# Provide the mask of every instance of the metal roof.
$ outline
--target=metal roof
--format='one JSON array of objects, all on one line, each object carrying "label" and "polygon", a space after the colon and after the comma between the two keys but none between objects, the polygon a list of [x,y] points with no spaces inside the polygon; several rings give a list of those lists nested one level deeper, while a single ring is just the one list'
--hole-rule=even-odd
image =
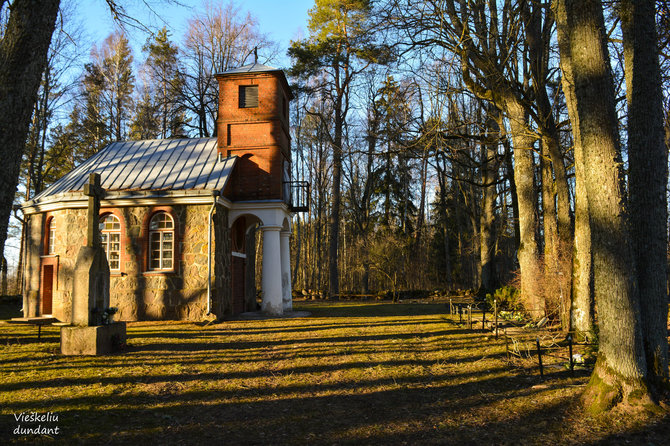
[{"label": "metal roof", "polygon": [[225,71],[216,75],[241,74],[246,73],[250,73],[271,72],[282,71],[281,69],[275,68],[258,63],[255,63]]},{"label": "metal roof", "polygon": [[216,138],[203,138],[201,139],[169,139],[116,142],[110,144],[64,176],[24,205],[29,206],[57,200],[63,197],[75,195],[80,196],[90,173],[99,173],[101,177],[101,185],[109,194],[109,198],[143,195],[153,192],[163,191],[169,195],[173,191],[190,191],[196,194],[215,190],[222,191],[231,175],[237,157],[230,157],[219,160]]},{"label": "metal roof", "polygon": [[294,97],[283,70],[257,63],[255,63],[232,69],[221,73],[214,74],[216,78],[232,75],[240,75],[258,73],[279,73],[280,80],[283,84],[288,96],[291,101]]}]

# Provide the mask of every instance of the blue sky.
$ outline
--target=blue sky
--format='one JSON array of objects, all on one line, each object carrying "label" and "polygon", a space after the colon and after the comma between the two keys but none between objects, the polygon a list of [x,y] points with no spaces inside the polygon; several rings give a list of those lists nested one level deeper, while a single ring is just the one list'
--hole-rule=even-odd
[{"label": "blue sky", "polygon": [[[282,67],[290,65],[286,53],[290,41],[306,34],[308,11],[314,4],[314,0],[240,0],[232,2],[240,8],[241,15],[245,16],[247,11],[258,20],[261,31],[280,44],[280,58],[276,65]],[[148,26],[158,29],[165,25],[161,19],[168,23],[174,41],[179,43],[186,30],[188,21],[206,0],[175,0],[181,5],[159,0],[146,0],[146,3],[160,15],[160,19],[150,12],[143,0],[126,0],[121,3],[126,5],[126,11],[132,16]],[[115,26],[105,0],[87,0],[76,5],[92,44],[99,44],[113,31]],[[142,58],[140,51],[147,37],[146,33],[129,29],[129,36],[137,60]],[[227,4],[230,0],[208,0],[214,4]]]}]

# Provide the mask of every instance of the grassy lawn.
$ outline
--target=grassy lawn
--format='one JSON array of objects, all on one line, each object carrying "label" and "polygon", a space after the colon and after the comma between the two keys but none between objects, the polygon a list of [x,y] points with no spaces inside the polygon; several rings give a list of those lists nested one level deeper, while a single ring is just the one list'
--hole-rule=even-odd
[{"label": "grassy lawn", "polygon": [[[588,371],[577,372],[574,378],[566,371],[551,367],[545,380],[540,380],[534,359],[507,361],[505,342],[458,324],[458,316],[446,316],[444,304],[339,303],[298,302],[295,309],[310,311],[311,317],[227,322],[204,327],[188,323],[131,323],[128,327],[129,348],[125,353],[102,357],[64,357],[59,355],[59,333],[56,327],[45,327],[38,342],[35,328],[0,323],[0,444],[260,444],[380,444],[645,444],[664,445],[670,438],[670,417],[645,418],[619,412],[596,418],[585,416],[575,404],[588,378]],[[60,433],[50,436],[14,436],[15,414],[30,412],[57,414],[58,421],[41,423],[45,428],[58,426]],[[6,317],[12,309],[0,308],[0,316]],[[22,423],[29,428],[39,423]]]}]

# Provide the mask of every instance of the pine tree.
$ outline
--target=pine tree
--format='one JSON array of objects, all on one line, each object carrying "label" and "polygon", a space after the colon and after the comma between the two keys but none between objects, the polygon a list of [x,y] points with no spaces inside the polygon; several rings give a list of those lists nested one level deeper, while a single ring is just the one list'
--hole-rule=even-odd
[{"label": "pine tree", "polygon": [[[155,110],[158,127],[157,137],[164,138],[185,137],[184,127],[186,120],[184,107],[179,100],[183,93],[184,82],[182,72],[178,62],[178,49],[169,39],[169,33],[165,27],[156,34],[154,38],[147,41],[143,49],[147,54],[147,59],[145,63],[146,72],[148,76],[145,80],[145,93],[142,99],[142,106],[138,107],[137,114],[144,113],[142,119],[146,120],[151,109]],[[149,102],[154,103],[150,107]]]},{"label": "pine tree", "polygon": [[127,138],[134,86],[134,76],[132,72],[132,65],[133,59],[132,52],[127,38],[117,30],[105,40],[101,51],[99,52],[94,48],[93,52],[96,81],[102,81],[102,87],[100,91],[102,107],[101,114],[104,118],[112,139],[118,141]]},{"label": "pine tree", "polygon": [[149,91],[145,90],[141,97],[136,103],[135,111],[130,128],[129,138],[132,140],[137,140],[154,139],[158,137],[160,131],[159,114],[155,103]]},{"label": "pine tree", "polygon": [[378,60],[383,53],[380,47],[372,41],[373,34],[368,31],[371,21],[371,5],[369,0],[316,0],[315,5],[309,12],[309,23],[310,39],[294,42],[288,52],[294,62],[292,73],[300,78],[313,80],[309,91],[327,98],[333,114],[319,118],[332,124],[332,131],[326,135],[332,150],[332,205],[329,220],[329,293],[333,297],[339,295],[338,249],[340,238],[341,200],[341,184],[343,160],[343,141],[348,112],[350,108],[350,91],[354,78],[369,65]]}]

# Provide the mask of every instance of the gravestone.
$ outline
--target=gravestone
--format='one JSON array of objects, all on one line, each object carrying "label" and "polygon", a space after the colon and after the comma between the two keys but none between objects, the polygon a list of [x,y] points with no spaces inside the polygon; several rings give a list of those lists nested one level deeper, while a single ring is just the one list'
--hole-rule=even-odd
[{"label": "gravestone", "polygon": [[119,349],[125,344],[126,336],[125,322],[108,323],[110,314],[109,305],[110,273],[105,251],[101,247],[99,224],[100,199],[106,194],[100,185],[100,174],[92,173],[89,177],[89,183],[84,186],[84,194],[88,196],[87,235],[87,244],[80,248],[75,264],[72,297],[72,326],[61,327],[61,352],[65,355],[96,355],[110,353]]}]

